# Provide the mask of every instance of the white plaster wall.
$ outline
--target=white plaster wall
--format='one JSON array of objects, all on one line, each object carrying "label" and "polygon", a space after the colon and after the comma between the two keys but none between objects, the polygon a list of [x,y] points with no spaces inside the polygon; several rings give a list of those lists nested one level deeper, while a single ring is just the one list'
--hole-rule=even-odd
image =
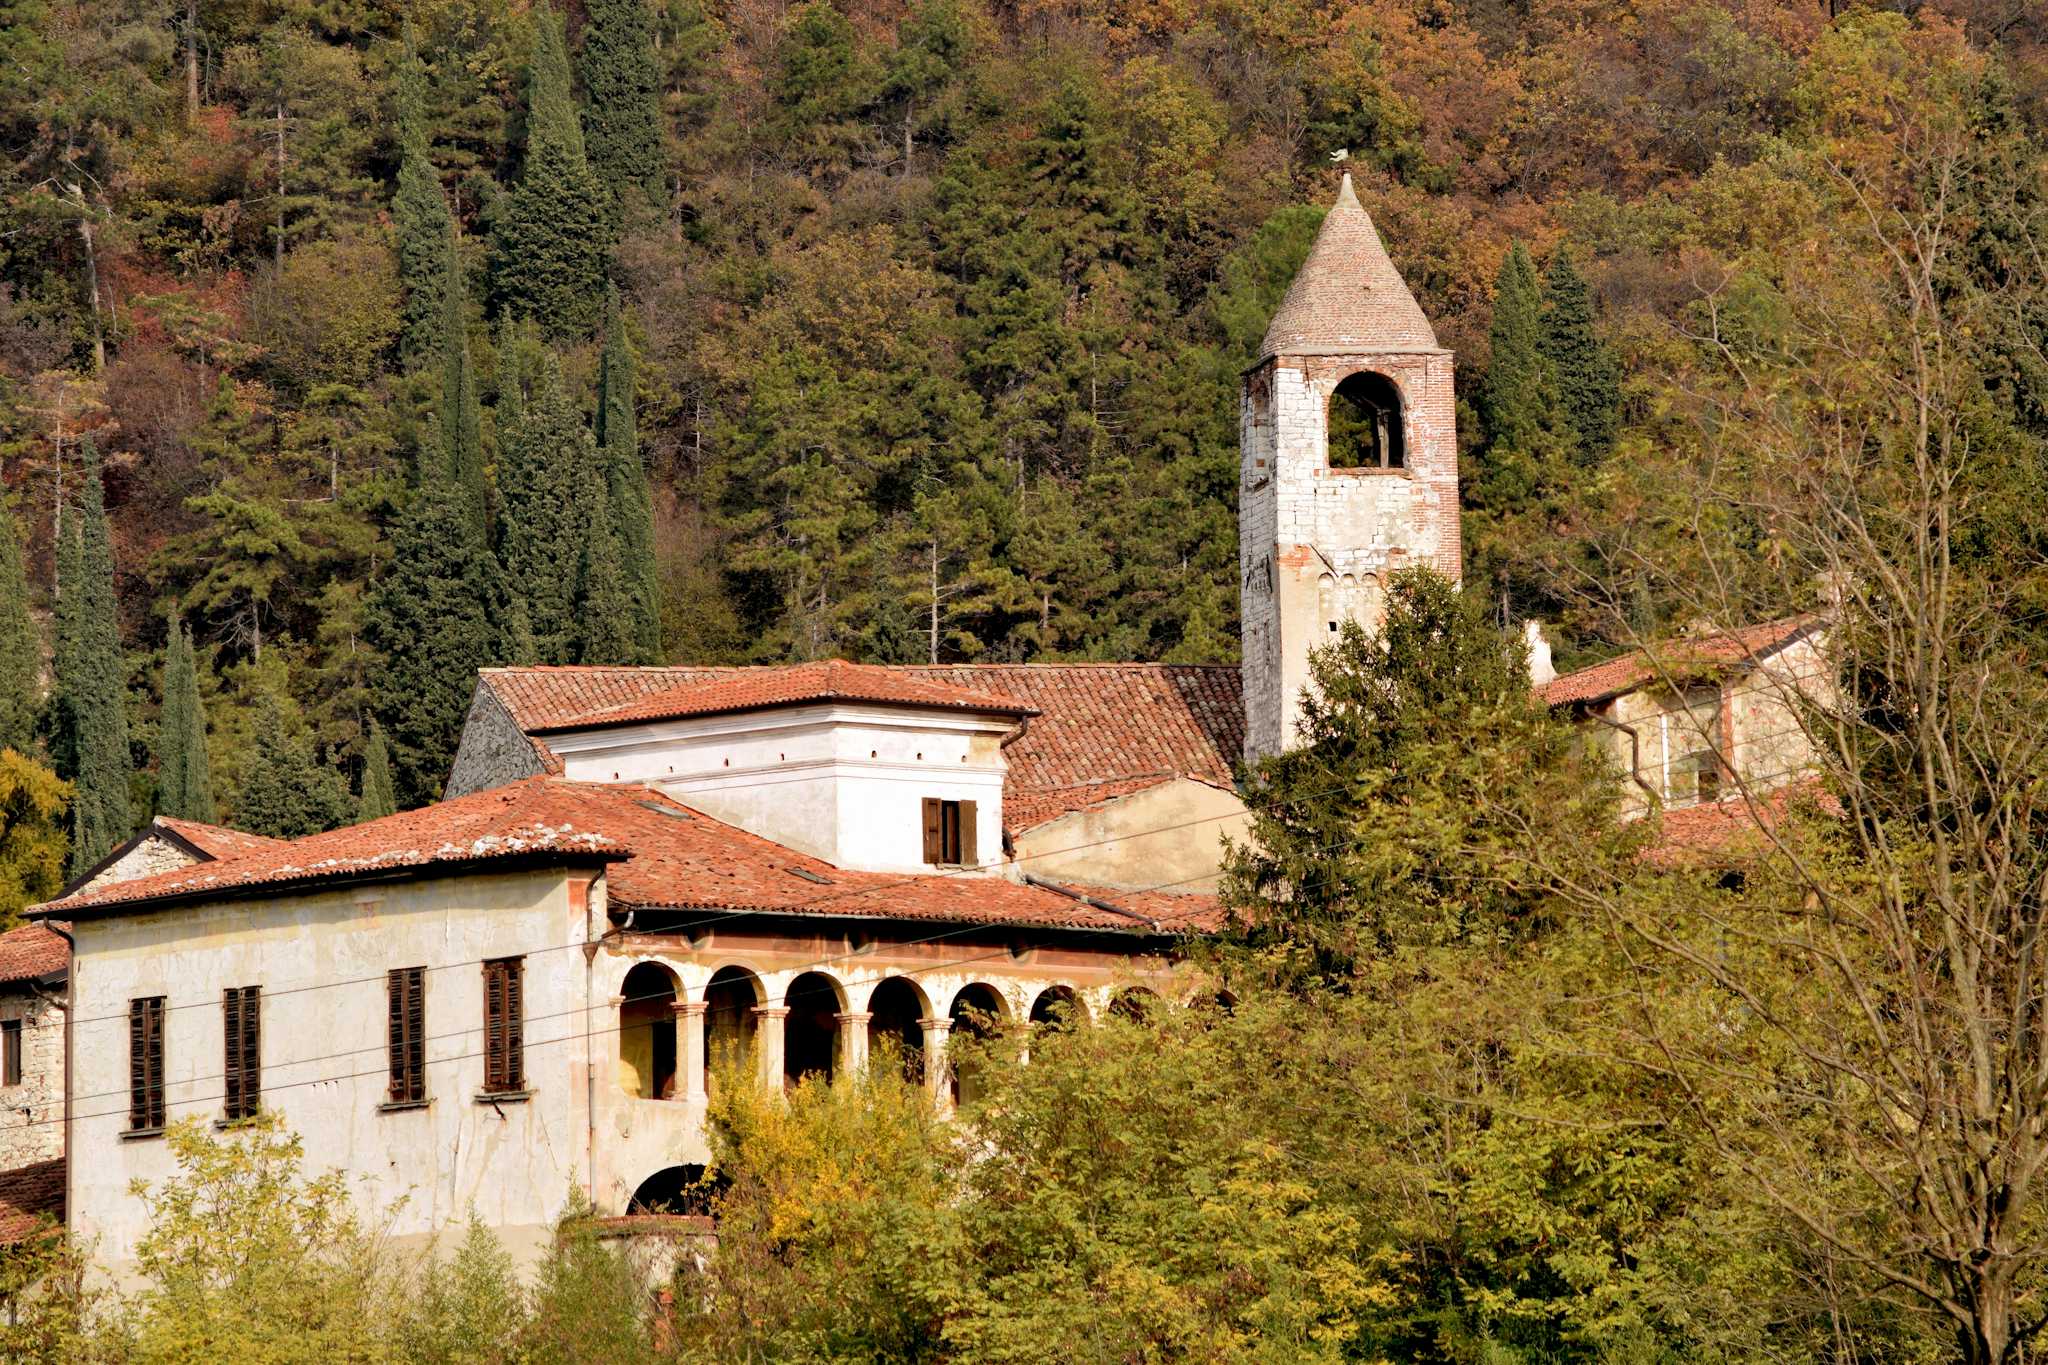
[{"label": "white plaster wall", "polygon": [[977,803],[977,847],[972,863],[993,868],[1001,861],[1001,799],[1005,765],[999,742],[1015,725],[1008,717],[830,703],[563,734],[549,739],[570,778],[595,782],[650,781],[717,819],[849,869],[895,872],[923,871],[922,801],[926,797]]},{"label": "white plaster wall", "polygon": [[[116,1279],[127,1274],[146,1216],[129,1182],[160,1183],[175,1170],[163,1138],[123,1138],[128,1125],[128,1002],[142,996],[165,995],[169,1116],[213,1121],[221,1115],[223,1030],[220,997],[227,986],[262,986],[263,1104],[303,1138],[308,1171],[343,1170],[367,1213],[391,1213],[390,1235],[402,1242],[425,1238],[476,1212],[518,1251],[540,1246],[571,1188],[589,1179],[585,1052],[605,1045],[585,1038],[585,914],[572,911],[567,874],[559,869],[435,879],[81,921],[76,925],[73,1141],[69,1196],[72,1226]],[[525,1066],[532,1097],[524,1103],[482,1104],[482,959],[524,954]],[[383,1113],[388,1084],[386,971],[426,965],[427,1108]],[[613,1023],[601,997],[588,1020],[603,1028]]]}]

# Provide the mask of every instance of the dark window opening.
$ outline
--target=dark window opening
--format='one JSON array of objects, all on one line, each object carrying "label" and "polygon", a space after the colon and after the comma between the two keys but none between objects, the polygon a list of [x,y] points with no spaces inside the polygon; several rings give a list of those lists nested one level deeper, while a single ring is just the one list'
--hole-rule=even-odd
[{"label": "dark window opening", "polygon": [[1052,1031],[1064,1031],[1085,1020],[1086,1016],[1077,995],[1071,988],[1061,985],[1046,988],[1038,995],[1031,1008],[1030,1021],[1034,1027]]},{"label": "dark window opening", "polygon": [[627,1213],[636,1215],[657,1214],[696,1216],[713,1216],[715,1199],[730,1185],[730,1179],[721,1173],[713,1174],[707,1179],[706,1168],[698,1163],[666,1168],[650,1176],[638,1186],[629,1203]]},{"label": "dark window opening", "polygon": [[0,1021],[0,1085],[11,1086],[20,1084],[22,1079],[22,1024],[20,1020]]},{"label": "dark window opening", "polygon": [[1361,371],[1342,380],[1329,400],[1327,442],[1331,469],[1402,469],[1405,465],[1402,405],[1397,386],[1387,376]]},{"label": "dark window opening", "polygon": [[223,993],[225,1086],[224,1112],[226,1120],[235,1121],[254,1117],[260,1110],[261,1077],[260,1060],[260,987],[227,988]]},{"label": "dark window opening", "polygon": [[163,1128],[166,1118],[164,1075],[165,1068],[164,997],[132,999],[129,1012],[131,1089],[130,1126],[131,1130],[151,1130]]},{"label": "dark window opening", "polygon": [[829,1082],[834,1073],[838,1038],[836,1014],[841,1010],[837,989],[830,978],[820,973],[804,973],[793,980],[785,992],[783,1003],[790,1009],[785,1021],[784,1084],[792,1086],[811,1075]]},{"label": "dark window opening", "polygon": [[960,866],[972,861],[977,846],[976,803],[932,798],[925,798],[922,803],[923,824],[924,862],[934,865]]},{"label": "dark window opening", "polygon": [[677,1083],[676,980],[660,963],[641,962],[628,971],[621,988],[619,1041],[620,1079],[627,1092],[646,1099],[673,1099]]},{"label": "dark window opening", "polygon": [[485,1091],[494,1095],[524,1090],[523,1047],[523,958],[509,958],[484,962],[485,1010]]},{"label": "dark window opening", "polygon": [[707,1007],[703,1017],[704,1056],[707,1069],[707,1087],[715,1089],[721,1073],[733,1074],[744,1081],[752,1068],[757,1025],[756,1008],[764,1002],[758,979],[744,968],[727,965],[713,975],[703,994]]},{"label": "dark window opening", "polygon": [[1003,1006],[999,995],[989,985],[978,983],[961,988],[948,1011],[952,1022],[951,1037],[961,1045],[955,1054],[949,1045],[950,1074],[949,1082],[955,1104],[971,1104],[981,1099],[983,1088],[979,1055],[981,1047],[994,1040],[1000,1032]]},{"label": "dark window opening", "polygon": [[388,1001],[389,1101],[396,1104],[422,1102],[425,1097],[424,967],[391,969],[388,974]]},{"label": "dark window opening", "polygon": [[894,1059],[905,1079],[914,1084],[923,1081],[923,1031],[924,1001],[911,981],[902,977],[890,977],[877,985],[870,997],[869,1045],[871,1057],[878,1061],[885,1056]]}]

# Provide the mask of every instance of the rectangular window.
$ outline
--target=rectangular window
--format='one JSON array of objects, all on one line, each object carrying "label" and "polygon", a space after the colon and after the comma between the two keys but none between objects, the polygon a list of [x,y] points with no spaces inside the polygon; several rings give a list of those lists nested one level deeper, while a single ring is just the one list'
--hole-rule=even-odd
[{"label": "rectangular window", "polygon": [[1720,798],[1723,772],[1722,697],[1719,688],[1694,689],[1678,699],[1678,705],[1665,713],[1669,736],[1666,742],[1670,755],[1667,765],[1666,800],[1673,807],[1712,803]]},{"label": "rectangular window", "polygon": [[157,1130],[165,1125],[165,1087],[164,997],[131,999],[129,1018],[131,1090],[130,1130]]},{"label": "rectangular window", "polygon": [[0,1085],[11,1086],[20,1084],[22,1080],[22,1022],[18,1019],[0,1021]]},{"label": "rectangular window", "polygon": [[395,1104],[422,1102],[425,1097],[425,1055],[423,985],[424,967],[391,969],[388,976],[389,1028],[389,1101]]},{"label": "rectangular window", "polygon": [[250,1118],[259,1113],[261,1086],[260,1049],[260,986],[238,987],[223,991],[224,1047],[224,1116],[229,1122]]},{"label": "rectangular window", "polygon": [[484,963],[485,1011],[485,1092],[499,1094],[524,1090],[522,958],[507,958]]},{"label": "rectangular window", "polygon": [[975,803],[925,797],[922,804],[924,859],[927,864],[955,866],[973,862],[977,845],[976,814]]}]

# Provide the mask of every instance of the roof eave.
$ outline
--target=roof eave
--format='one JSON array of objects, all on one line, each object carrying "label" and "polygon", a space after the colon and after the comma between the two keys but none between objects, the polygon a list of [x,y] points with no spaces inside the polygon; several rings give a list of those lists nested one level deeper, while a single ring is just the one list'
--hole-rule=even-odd
[{"label": "roof eave", "polygon": [[991,920],[937,915],[912,917],[814,909],[802,906],[765,907],[728,905],[719,903],[682,904],[633,900],[615,893],[607,899],[610,910],[693,914],[698,913],[784,916],[809,920],[818,919],[928,926],[935,923],[993,929],[1027,929],[1168,940],[1194,935],[1207,935],[1218,931],[1141,923],[1134,919],[1129,925],[1104,925],[1013,920]]},{"label": "roof eave", "polygon": [[1016,717],[1033,717],[1043,714],[1040,709],[1026,705],[971,706],[960,704],[844,696],[822,696],[797,700],[780,700],[720,707],[708,710],[693,710],[664,715],[643,715],[609,719],[594,718],[531,726],[525,732],[531,737],[690,720],[807,706],[846,704],[921,710],[963,715],[994,715]]}]

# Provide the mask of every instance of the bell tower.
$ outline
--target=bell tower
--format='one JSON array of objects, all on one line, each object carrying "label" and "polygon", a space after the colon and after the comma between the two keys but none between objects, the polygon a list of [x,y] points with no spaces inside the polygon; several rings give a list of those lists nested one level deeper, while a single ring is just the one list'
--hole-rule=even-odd
[{"label": "bell tower", "polygon": [[1248,760],[1276,753],[1295,744],[1300,692],[1307,685],[1309,650],[1331,642],[1347,619],[1374,633],[1382,618],[1387,577],[1402,568],[1426,564],[1456,580],[1461,560],[1452,359],[1397,272],[1348,175],[1269,327],[1258,360],[1242,378],[1240,509],[1242,667]]}]

